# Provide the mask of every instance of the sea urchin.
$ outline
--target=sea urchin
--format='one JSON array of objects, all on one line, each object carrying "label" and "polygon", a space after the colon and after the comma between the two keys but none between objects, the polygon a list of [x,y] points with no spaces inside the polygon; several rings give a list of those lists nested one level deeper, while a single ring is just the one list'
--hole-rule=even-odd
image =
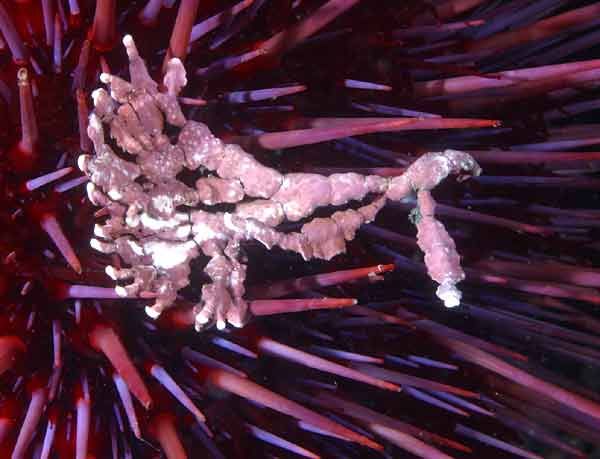
[{"label": "sea urchin", "polygon": [[[597,132],[599,61],[598,2],[557,0],[446,0],[397,2],[390,0],[254,0],[232,1],[0,0],[0,299],[0,458],[94,458],[279,457],[338,458],[585,457],[599,444],[600,401],[595,391],[600,360],[599,273],[593,266],[598,228]],[[455,172],[472,176],[461,184],[443,178]],[[244,327],[224,330],[225,320]]]}]

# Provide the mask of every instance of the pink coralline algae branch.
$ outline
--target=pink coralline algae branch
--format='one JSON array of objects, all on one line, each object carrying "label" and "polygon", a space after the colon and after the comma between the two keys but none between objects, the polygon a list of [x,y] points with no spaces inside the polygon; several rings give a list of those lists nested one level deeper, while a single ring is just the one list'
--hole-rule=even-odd
[{"label": "pink coralline algae branch", "polygon": [[[480,167],[469,154],[453,150],[424,154],[401,175],[392,178],[352,173],[340,173],[327,176],[310,173],[281,173],[260,163],[236,144],[225,144],[211,133],[206,125],[184,118],[177,97],[187,82],[183,64],[177,57],[167,62],[162,88],[151,78],[131,36],[126,36],[123,41],[128,54],[131,82],[103,73],[100,80],[110,87],[110,94],[104,89],[96,89],[92,95],[95,108],[89,119],[88,134],[94,146],[95,155],[82,155],[77,163],[91,180],[87,189],[89,198],[94,204],[102,206],[108,218],[104,224],[95,226],[91,247],[105,253],[117,253],[128,268],[107,267],[106,272],[113,280],[130,282],[116,287],[117,294],[124,297],[153,298],[155,304],[146,308],[147,315],[156,318],[176,301],[178,291],[189,284],[190,262],[201,254],[210,259],[203,270],[211,280],[203,286],[200,300],[194,310],[197,330],[215,322],[221,330],[227,322],[239,328],[247,322],[248,308],[244,299],[246,266],[241,260],[239,243],[255,239],[269,249],[275,246],[298,253],[306,260],[317,258],[328,260],[343,252],[361,225],[373,221],[388,199],[398,201],[416,193],[418,206],[414,214],[419,248],[424,252],[429,276],[439,284],[437,295],[449,308],[460,303],[461,293],[455,285],[465,278],[454,242],[443,226],[434,216],[435,202],[430,191],[450,174],[480,174]],[[327,218],[314,218],[303,224],[299,232],[284,233],[276,228],[283,222],[296,222],[311,216],[319,206],[340,206],[374,196],[360,208],[337,211]],[[193,188],[177,177],[185,169],[199,173]],[[172,144],[165,131],[165,122],[180,129],[176,145]],[[116,154],[105,138],[104,125],[110,126],[110,136],[124,153]],[[233,211],[214,211],[211,206],[230,204]],[[124,156],[135,157],[134,163]]]}]

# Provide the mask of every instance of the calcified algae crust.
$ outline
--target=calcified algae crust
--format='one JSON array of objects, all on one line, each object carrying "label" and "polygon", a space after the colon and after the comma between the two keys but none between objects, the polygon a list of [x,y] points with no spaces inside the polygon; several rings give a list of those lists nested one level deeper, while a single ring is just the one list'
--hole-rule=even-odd
[{"label": "calcified algae crust", "polygon": [[[154,304],[145,310],[154,319],[175,302],[178,291],[189,284],[190,261],[202,254],[209,258],[204,270],[212,282],[203,285],[201,298],[194,311],[197,330],[214,321],[220,330],[228,323],[240,327],[247,321],[248,307],[244,299],[246,267],[240,260],[241,241],[256,240],[269,249],[275,246],[298,253],[306,260],[317,258],[328,260],[345,251],[346,242],[353,239],[358,228],[374,219],[387,200],[401,200],[416,191],[420,208],[416,221],[418,243],[423,252],[430,277],[440,284],[437,293],[448,307],[459,305],[461,294],[455,285],[465,278],[454,243],[441,223],[434,219],[435,202],[429,191],[451,173],[468,173],[478,175],[481,169],[469,154],[453,150],[423,155],[400,176],[390,178],[352,173],[343,173],[326,176],[308,173],[281,173],[258,162],[238,145],[222,143],[203,123],[185,119],[176,97],[187,83],[185,70],[179,58],[169,60],[163,80],[164,91],[152,80],[131,36],[127,35],[123,40],[129,58],[131,83],[113,75],[101,74],[101,81],[110,86],[110,93],[98,88],[92,95],[95,109],[90,118],[88,134],[94,145],[95,156],[84,155],[79,158],[79,166],[89,177],[88,194],[91,201],[106,208],[110,217],[104,225],[96,225],[91,246],[105,253],[117,252],[129,268],[106,267],[107,275],[116,280],[132,280],[128,285],[115,287],[119,296],[155,298]],[[365,199],[369,194],[376,197],[358,209],[339,210],[327,218],[315,218],[302,225],[300,232],[282,233],[275,228],[285,221],[295,222],[311,216],[319,206],[338,206]],[[110,136],[122,150],[134,156],[136,163],[120,158],[106,142],[103,125],[110,126]],[[194,189],[176,178],[184,168],[199,173]],[[197,207],[201,205],[236,204],[232,212],[207,211]],[[180,129],[176,145],[172,144],[165,132],[165,122]]]}]

